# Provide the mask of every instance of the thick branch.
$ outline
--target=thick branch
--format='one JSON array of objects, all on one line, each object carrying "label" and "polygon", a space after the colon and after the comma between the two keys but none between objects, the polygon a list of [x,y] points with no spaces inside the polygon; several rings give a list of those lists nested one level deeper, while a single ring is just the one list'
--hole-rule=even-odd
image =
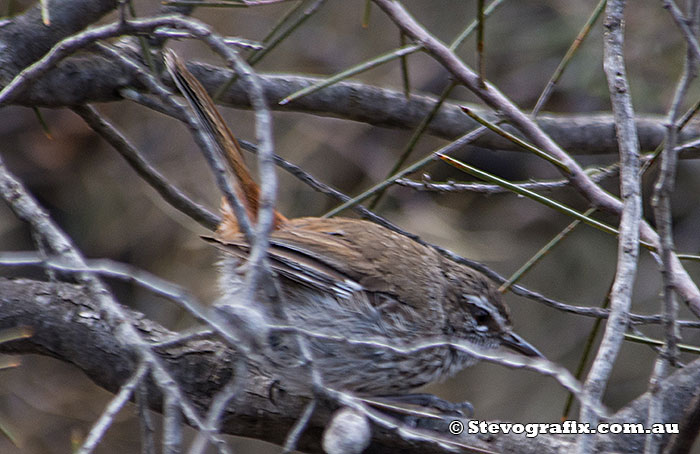
[{"label": "thick branch", "polygon": [[[353,82],[341,82],[282,107],[276,103],[286,96],[318,81],[313,77],[282,75],[260,75],[268,102],[273,109],[336,117],[369,123],[378,126],[411,129],[416,127],[435,104],[435,97],[414,95],[408,101],[401,92]],[[58,41],[82,29],[116,7],[117,1],[55,0],[51,2],[52,23],[50,28],[42,24],[38,6],[13,19],[11,23],[0,28],[0,47],[6,50],[0,58],[0,88],[4,87],[17,73],[42,56]],[[140,83],[120,65],[95,54],[86,53],[66,60],[13,101],[20,105],[53,107],[74,106],[88,103],[120,100],[119,89],[126,87],[141,87]],[[589,115],[541,115],[537,121],[549,135],[572,154],[617,153],[614,128],[611,116],[607,114]],[[458,138],[477,125],[463,114],[455,103],[446,103],[428,127],[428,133],[450,140]],[[653,150],[663,139],[665,132],[661,117],[645,116],[637,119],[642,149]],[[230,72],[216,67],[192,63],[189,68],[210,91],[214,91],[230,78]],[[238,81],[222,97],[222,102],[235,107],[250,108],[245,85]],[[476,141],[475,146],[507,150],[513,149],[513,144],[493,134],[486,134]],[[692,124],[686,128],[679,142],[700,135],[700,125]]]},{"label": "thick branch", "polygon": [[[276,103],[286,96],[318,81],[318,79],[296,75],[260,75],[268,102],[273,109],[308,113],[354,120],[385,127],[415,128],[435,104],[435,97],[414,95],[408,101],[401,92],[358,83],[345,82],[329,87],[282,107]],[[48,28],[42,23],[38,4],[0,29],[0,47],[5,50],[0,58],[0,88],[4,87],[17,73],[42,56],[57,42],[93,23],[118,5],[115,0],[53,0],[51,4],[52,25]],[[124,70],[122,66],[95,54],[86,53],[66,60],[16,99],[14,103],[30,106],[59,107],[120,100],[119,89],[126,87],[141,87],[134,75]],[[588,115],[541,115],[537,124],[569,153],[578,154],[617,153],[617,147],[612,117],[608,114]],[[447,103],[428,127],[429,133],[452,141],[477,125],[463,114],[455,103]],[[642,150],[653,150],[663,139],[665,131],[661,116],[639,116],[636,121]],[[188,66],[210,91],[214,91],[230,78],[230,73],[220,68],[195,63]],[[249,108],[249,103],[244,84],[239,82],[234,84],[222,98],[223,103],[236,107]],[[513,144],[493,134],[485,134],[474,144],[482,148],[513,150]],[[679,139],[679,144],[700,134],[700,125],[693,123],[687,126]]]},{"label": "thick branch", "polygon": [[[32,328],[34,335],[30,338],[0,345],[0,353],[47,355],[76,365],[98,385],[115,393],[136,369],[137,365],[129,349],[116,341],[108,326],[100,317],[97,307],[82,287],[76,285],[0,278],[0,330],[10,327],[25,326]],[[221,429],[226,433],[260,439],[280,444],[306,405],[307,399],[286,392],[264,367],[258,364],[249,364],[250,377],[246,382],[245,393],[235,405],[235,410],[227,413]],[[212,396],[230,380],[237,353],[216,341],[194,340],[180,345],[159,348],[159,354],[190,400],[202,410],[209,406]],[[442,440],[480,447],[499,452],[546,453],[565,452],[572,441],[571,437],[546,435],[530,438],[515,434],[491,436],[487,441],[478,440],[474,435],[464,435],[458,438],[442,434]],[[673,374],[660,386],[664,402],[664,422],[681,422],[687,405],[700,390],[700,360]],[[405,440],[399,432],[374,429],[369,453],[417,452],[434,453],[446,452],[444,448],[432,442]],[[309,452],[320,452],[320,437],[331,409],[322,406],[316,412],[300,441],[299,448]],[[145,339],[155,342],[167,340],[173,333],[137,313],[132,312],[135,325]],[[648,397],[643,395],[613,417],[611,422],[645,422]],[[638,452],[636,438],[643,444],[643,436],[623,436],[600,437],[601,448],[627,453]],[[150,405],[160,411],[160,391],[152,385],[149,391]]]},{"label": "thick branch", "polygon": [[42,23],[40,6],[38,2],[24,14],[15,17],[7,24],[0,28],[0,46],[3,50],[0,57],[0,83],[4,86],[20,71],[44,55],[56,42],[81,30],[98,20],[117,6],[118,0],[52,0],[50,6],[51,25],[47,26]]},{"label": "thick branch", "polygon": [[[415,128],[428,113],[436,101],[434,96],[413,94],[408,101],[402,92],[355,82],[342,82],[283,106],[276,103],[289,94],[318,82],[317,78],[291,74],[259,74],[270,108],[277,111],[301,112],[362,122],[376,126],[406,129]],[[119,90],[125,87],[141,87],[135,78],[116,65],[98,56],[84,55],[67,59],[14,101],[18,104],[32,106],[61,107],[97,102],[120,101]],[[609,154],[618,153],[612,115],[604,113],[582,115],[543,114],[538,117],[537,123],[564,148],[574,154]],[[466,116],[455,102],[447,102],[426,129],[429,134],[453,141],[478,125]],[[662,116],[644,115],[636,118],[642,149],[651,151],[663,140],[665,132]],[[188,67],[211,93],[230,78],[230,71],[214,66],[191,62]],[[238,108],[250,108],[244,87],[237,81],[220,99],[222,104]],[[492,149],[515,150],[514,144],[493,133],[486,133],[474,142],[476,146]],[[700,124],[690,123],[681,134],[681,143],[700,135]],[[489,111],[476,107],[475,113],[490,118]]]}]

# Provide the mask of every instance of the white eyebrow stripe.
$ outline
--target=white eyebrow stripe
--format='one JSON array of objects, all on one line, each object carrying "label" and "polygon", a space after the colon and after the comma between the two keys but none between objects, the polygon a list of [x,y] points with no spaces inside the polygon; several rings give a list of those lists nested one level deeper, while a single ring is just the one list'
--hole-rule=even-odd
[{"label": "white eyebrow stripe", "polygon": [[500,327],[505,328],[507,324],[504,318],[498,311],[494,306],[488,303],[483,296],[480,296],[468,294],[463,294],[463,296],[469,303],[473,304],[478,307],[487,312],[497,323]]}]

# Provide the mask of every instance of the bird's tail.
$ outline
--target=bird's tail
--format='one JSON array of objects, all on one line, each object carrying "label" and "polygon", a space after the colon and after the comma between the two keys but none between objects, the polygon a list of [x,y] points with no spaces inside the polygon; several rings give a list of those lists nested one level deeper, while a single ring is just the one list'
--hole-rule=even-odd
[{"label": "bird's tail", "polygon": [[[217,145],[220,152],[226,161],[233,176],[233,185],[236,195],[241,201],[251,222],[256,221],[259,204],[259,198],[260,190],[247,167],[242,155],[240,146],[215,106],[213,101],[199,81],[192,75],[174,51],[165,50],[165,61],[166,67],[178,88],[205,129]],[[223,219],[218,228],[218,234],[224,238],[230,238],[239,234],[239,225],[233,212],[226,200],[222,200],[222,210]],[[275,229],[279,228],[287,220],[282,214],[275,210]]]}]

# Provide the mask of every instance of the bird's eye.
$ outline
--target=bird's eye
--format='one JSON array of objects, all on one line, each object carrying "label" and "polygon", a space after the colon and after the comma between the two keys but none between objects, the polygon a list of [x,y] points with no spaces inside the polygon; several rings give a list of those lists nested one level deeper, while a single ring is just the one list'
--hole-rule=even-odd
[{"label": "bird's eye", "polygon": [[490,317],[489,313],[485,310],[481,308],[477,307],[474,307],[472,313],[475,320],[478,325],[484,325],[489,321]]}]

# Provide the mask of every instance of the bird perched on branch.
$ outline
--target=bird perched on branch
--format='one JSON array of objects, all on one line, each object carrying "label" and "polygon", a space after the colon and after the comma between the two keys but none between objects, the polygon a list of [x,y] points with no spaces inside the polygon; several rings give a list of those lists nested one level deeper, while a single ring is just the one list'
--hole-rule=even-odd
[{"label": "bird perched on branch", "polygon": [[[513,332],[508,309],[492,282],[478,271],[444,257],[431,248],[377,224],[358,219],[309,217],[290,219],[275,211],[274,230],[270,233],[269,263],[279,282],[281,297],[275,301],[261,300],[271,314],[282,314],[279,322],[303,330],[312,364],[325,386],[371,395],[403,393],[451,375],[477,361],[474,356],[450,344],[466,343],[487,350],[502,346],[528,356],[542,356],[535,348]],[[212,134],[231,171],[235,191],[251,221],[255,222],[259,204],[259,189],[244,162],[239,145],[202,86],[173,52],[166,52],[166,67],[206,130]],[[231,297],[242,285],[245,264],[250,248],[230,207],[223,202],[223,219],[212,242],[223,251],[220,284],[225,299]],[[271,335],[269,342],[278,362],[282,358],[285,378],[298,383],[309,383],[308,365],[300,357],[299,346],[290,334]]]}]

